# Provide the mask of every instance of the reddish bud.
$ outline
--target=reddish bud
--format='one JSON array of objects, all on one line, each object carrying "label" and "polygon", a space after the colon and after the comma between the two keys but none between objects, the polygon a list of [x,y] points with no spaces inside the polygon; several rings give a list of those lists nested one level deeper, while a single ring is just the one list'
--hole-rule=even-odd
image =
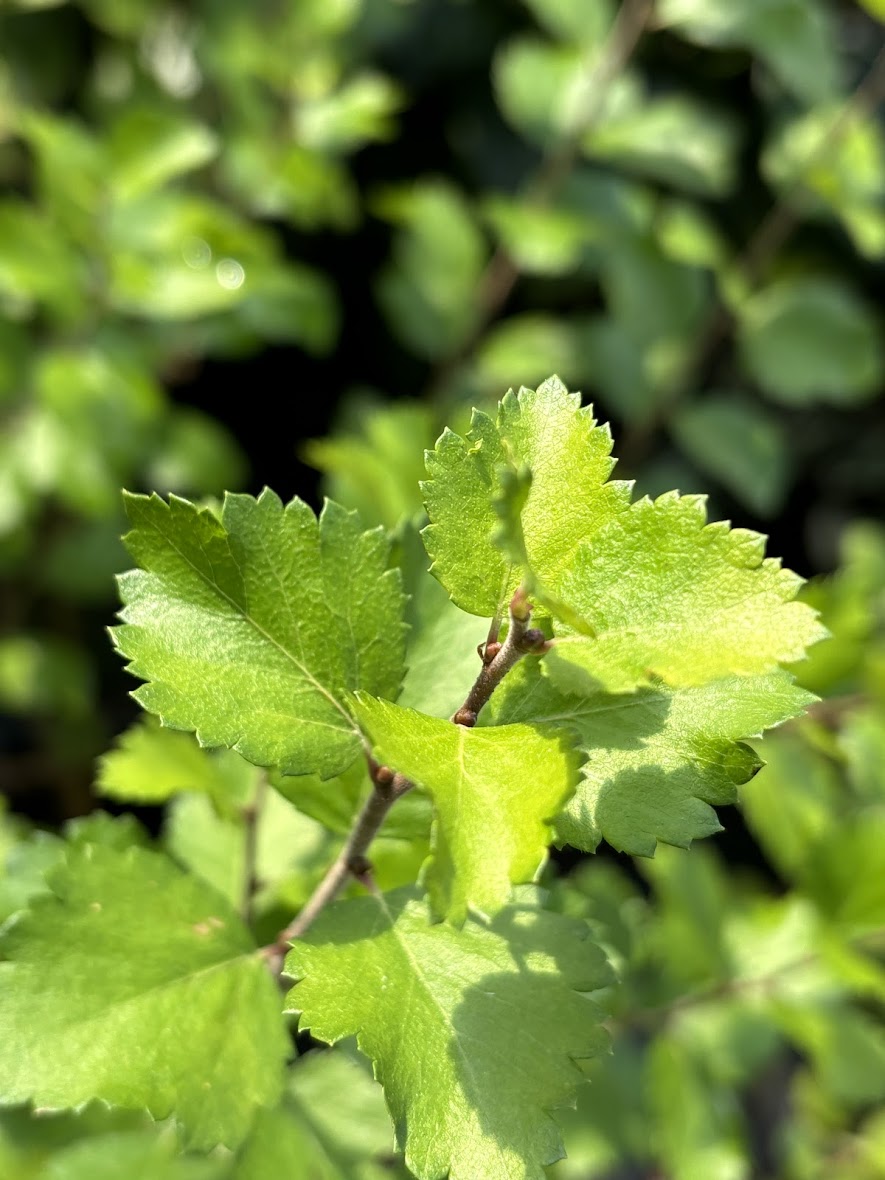
[{"label": "reddish bud", "polygon": [[461,707],[455,714],[452,719],[455,724],[462,725],[466,727],[471,728],[475,726],[477,719],[477,713],[474,711],[465,707]]},{"label": "reddish bud", "polygon": [[374,771],[373,776],[374,782],[380,786],[385,786],[391,784],[394,778],[394,771],[389,767],[385,765],[379,765]]},{"label": "reddish bud", "polygon": [[483,656],[483,662],[487,664],[491,663],[501,650],[502,644],[496,641],[494,642],[486,643]]},{"label": "reddish bud", "polygon": [[524,634],[520,642],[520,649],[531,654],[542,654],[549,649],[550,644],[543,632],[537,628],[530,628]]}]

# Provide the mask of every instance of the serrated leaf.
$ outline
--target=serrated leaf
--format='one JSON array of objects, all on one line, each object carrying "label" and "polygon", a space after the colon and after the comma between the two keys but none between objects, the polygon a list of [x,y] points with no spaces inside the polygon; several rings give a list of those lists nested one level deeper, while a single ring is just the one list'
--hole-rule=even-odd
[{"label": "serrated leaf", "polygon": [[583,618],[592,635],[562,634],[545,660],[558,687],[568,692],[627,691],[655,676],[674,686],[700,685],[732,674],[753,675],[773,670],[779,663],[801,658],[806,647],[826,634],[812,609],[794,600],[802,580],[773,558],[764,558],[764,536],[744,529],[730,529],[725,521],[707,524],[704,498],[671,493],[652,501],[643,498],[597,533],[592,543],[581,545],[570,569],[563,577],[560,593],[567,604]]},{"label": "serrated leaf", "polygon": [[203,792],[228,806],[245,802],[254,784],[256,769],[231,751],[208,752],[200,747],[191,735],[163,728],[149,715],[133,725],[118,738],[115,748],[99,758],[95,788],[99,794],[125,802],[148,804],[164,803],[179,791]]},{"label": "serrated leaf", "polygon": [[423,534],[433,571],[459,607],[470,613],[496,617],[519,583],[521,574],[491,541],[499,523],[495,503],[502,490],[500,468],[530,468],[533,482],[521,516],[527,555],[539,577],[555,589],[581,542],[590,538],[629,504],[629,484],[618,482],[606,483],[613,467],[610,433],[606,427],[597,427],[590,408],[581,409],[579,394],[571,393],[554,377],[536,389],[509,393],[500,404],[496,421],[476,410],[466,439],[447,430],[427,457],[429,479],[424,485],[430,524]]},{"label": "serrated leaf", "polygon": [[562,726],[573,732],[586,756],[577,790],[555,824],[558,841],[592,852],[603,838],[616,849],[635,855],[653,855],[658,840],[682,847],[721,828],[712,806],[735,802],[737,786],[751,778],[762,764],[752,749],[740,742],[796,715],[816,698],[794,685],[791,677],[783,672],[751,677],[729,677],[703,686],[672,690],[660,685],[626,695],[599,693],[586,696],[569,696],[560,692],[536,664],[525,661],[510,674],[491,702],[496,722]]},{"label": "serrated leaf", "polygon": [[300,981],[289,994],[287,1007],[302,1014],[302,1025],[330,1043],[355,1034],[381,1080],[407,1165],[419,1180],[543,1180],[542,1166],[561,1156],[560,1132],[547,1111],[568,1102],[582,1074],[574,1062],[598,1053],[606,1041],[596,1024],[599,1012],[583,993],[603,986],[610,979],[601,953],[588,940],[587,924],[525,905],[511,906],[489,923],[472,919],[458,932],[446,923],[430,925],[426,907],[410,889],[340,903],[328,909],[287,957],[286,971]]},{"label": "serrated leaf", "polygon": [[220,1142],[235,1146],[245,1137],[258,1107],[275,1102],[282,1089],[282,1065],[289,1051],[274,982],[243,924],[215,891],[183,873],[162,856],[135,847],[123,853],[96,844],[74,850],[50,880],[52,894],[34,899],[30,909],[3,932],[0,954],[0,1102],[15,1103],[31,1100],[44,1107],[71,1108],[95,1098],[126,1108],[147,1108],[157,1120],[173,1114],[183,1127],[188,1145],[205,1150]]},{"label": "serrated leaf", "polygon": [[372,738],[376,757],[425,787],[433,797],[436,813],[431,862],[425,878],[434,908],[452,922],[462,922],[469,907],[490,915],[507,903],[513,885],[534,880],[551,838],[550,824],[574,789],[578,760],[567,738],[524,725],[471,729],[363,696],[356,707],[357,715]]},{"label": "serrated leaf", "polygon": [[180,498],[126,496],[132,528],[125,542],[141,568],[120,578],[124,625],[114,628],[114,638],[134,674],[149,681],[133,695],[170,728],[195,730],[201,745],[233,747],[249,761],[293,774],[317,773],[326,778],[343,771],[359,751],[359,734],[344,704],[347,690],[361,688],[383,695],[396,695],[402,676],[404,632],[399,572],[386,569],[388,546],[380,530],[362,532],[357,517],[328,501],[318,521],[309,507],[296,498],[286,506],[267,489],[258,497],[227,495],[220,519]]}]

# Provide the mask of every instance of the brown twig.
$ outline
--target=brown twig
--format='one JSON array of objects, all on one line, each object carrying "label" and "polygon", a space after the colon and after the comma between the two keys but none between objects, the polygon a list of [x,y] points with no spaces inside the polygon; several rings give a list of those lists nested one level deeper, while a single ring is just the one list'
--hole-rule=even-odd
[{"label": "brown twig", "polygon": [[380,829],[391,806],[414,786],[411,781],[383,766],[370,762],[374,787],[357,819],[342,849],[308,900],[291,923],[280,932],[272,945],[263,949],[276,973],[280,970],[288,944],[303,935],[323,909],[335,899],[351,878],[367,881],[371,879],[371,867],[366,854],[374,838]]},{"label": "brown twig", "polygon": [[[375,888],[367,852],[393,804],[413,787],[414,783],[403,775],[379,763],[367,752],[370,773],[374,786],[341,851],[296,917],[263,952],[274,974],[280,974],[288,944],[302,936],[325,907],[333,901],[352,877],[359,880],[369,889]],[[497,643],[497,631],[493,622],[489,641],[480,648],[482,668],[464,703],[451,719],[453,723],[473,727],[479,713],[507,672],[526,654],[542,655],[552,645],[541,631],[529,627],[531,607],[524,590],[519,588],[510,602],[510,623],[503,643]]]},{"label": "brown twig", "polygon": [[551,643],[541,631],[529,627],[531,608],[524,589],[518,588],[511,601],[509,612],[509,627],[503,643],[489,642],[481,651],[483,662],[481,669],[463,704],[455,713],[451,719],[454,723],[468,727],[476,726],[478,715],[504,677],[525,654],[542,654],[549,649]]}]

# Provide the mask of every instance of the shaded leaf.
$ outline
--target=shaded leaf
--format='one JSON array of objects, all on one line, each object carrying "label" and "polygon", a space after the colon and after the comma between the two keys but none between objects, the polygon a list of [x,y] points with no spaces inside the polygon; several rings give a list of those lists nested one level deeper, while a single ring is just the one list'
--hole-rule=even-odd
[{"label": "shaded leaf", "polygon": [[597,1054],[605,1044],[596,1007],[582,993],[604,986],[610,979],[600,952],[589,942],[586,924],[525,905],[509,907],[488,924],[472,919],[458,932],[446,923],[430,925],[426,908],[410,890],[334,904],[287,957],[286,971],[299,981],[286,1001],[315,1036],[331,1042],[355,1034],[381,1080],[408,1168],[421,1180],[543,1180],[542,1166],[562,1155],[558,1129],[547,1111],[568,1102],[582,1075],[574,1061]]}]

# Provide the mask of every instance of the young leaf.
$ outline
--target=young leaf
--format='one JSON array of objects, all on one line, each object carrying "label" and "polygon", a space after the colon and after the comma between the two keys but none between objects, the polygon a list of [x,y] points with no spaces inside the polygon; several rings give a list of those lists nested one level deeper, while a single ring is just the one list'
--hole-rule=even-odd
[{"label": "young leaf", "polygon": [[435,909],[452,922],[463,922],[469,906],[486,914],[498,911],[509,899],[512,885],[533,880],[544,858],[551,834],[547,821],[553,820],[575,787],[578,760],[565,735],[554,735],[525,724],[473,730],[363,696],[356,707],[357,716],[373,739],[376,756],[425,787],[433,797],[436,813],[432,860],[425,879]]},{"label": "young leaf", "polygon": [[736,787],[751,778],[762,764],[753,751],[739,742],[797,714],[816,698],[794,685],[791,676],[781,672],[747,678],[730,677],[699,687],[672,689],[659,685],[627,695],[568,696],[560,692],[536,663],[524,662],[511,673],[491,701],[496,722],[566,726],[575,733],[586,758],[576,793],[556,822],[557,840],[593,852],[603,838],[616,849],[635,855],[653,855],[657,840],[681,846],[721,829],[711,804],[729,804],[736,799]]},{"label": "young leaf", "polygon": [[162,856],[135,847],[123,853],[96,844],[74,849],[50,880],[52,893],[34,899],[29,910],[4,930],[0,952],[0,1101],[71,1109],[94,1098],[126,1108],[147,1108],[156,1120],[176,1115],[192,1148],[206,1150],[220,1142],[235,1146],[246,1136],[257,1108],[277,1101],[282,1087],[282,1066],[289,1049],[274,983],[241,921],[214,890],[184,874]]},{"label": "young leaf", "polygon": [[195,730],[201,744],[231,746],[250,761],[294,774],[319,773],[324,779],[344,770],[359,750],[359,734],[343,703],[348,689],[363,688],[382,695],[396,695],[402,676],[404,633],[399,572],[386,569],[388,547],[380,530],[361,533],[357,517],[328,501],[318,522],[308,506],[296,498],[285,507],[269,489],[257,499],[244,495],[227,495],[220,519],[180,498],[126,496],[127,509],[134,527],[125,542],[141,568],[120,578],[124,625],[114,628],[114,638],[134,674],[148,681],[133,695],[172,728]]},{"label": "young leaf", "polygon": [[500,404],[496,421],[476,410],[466,439],[446,430],[426,460],[430,479],[423,484],[430,524],[424,531],[425,546],[433,561],[432,570],[462,610],[488,617],[497,616],[519,583],[521,574],[491,541],[499,520],[494,503],[501,492],[501,467],[529,467],[533,480],[521,515],[527,556],[539,577],[554,588],[580,546],[629,504],[629,485],[622,482],[605,483],[613,469],[609,428],[596,426],[591,408],[581,409],[579,394],[570,393],[555,376],[536,389],[508,393]]},{"label": "young leaf", "polygon": [[560,594],[571,609],[582,617],[591,635],[564,634],[546,658],[550,673],[564,691],[582,693],[605,689],[612,692],[627,691],[657,675],[673,686],[698,685],[733,674],[753,675],[773,670],[779,662],[800,659],[806,647],[826,634],[812,609],[793,600],[802,580],[773,558],[764,558],[764,536],[744,529],[730,529],[725,521],[707,524],[703,497],[673,494],[638,501],[598,533],[592,544],[582,544],[562,582]]},{"label": "young leaf", "polygon": [[341,902],[328,909],[289,954],[285,970],[299,981],[286,1002],[315,1036],[333,1042],[354,1034],[382,1083],[408,1167],[419,1180],[543,1180],[543,1166],[562,1156],[559,1132],[548,1111],[568,1102],[582,1075],[575,1062],[599,1052],[605,1044],[596,1007],[582,994],[605,985],[610,977],[602,955],[589,941],[586,923],[523,905],[510,906],[489,923],[471,918],[459,932],[446,923],[430,925],[426,908],[412,889]]}]

